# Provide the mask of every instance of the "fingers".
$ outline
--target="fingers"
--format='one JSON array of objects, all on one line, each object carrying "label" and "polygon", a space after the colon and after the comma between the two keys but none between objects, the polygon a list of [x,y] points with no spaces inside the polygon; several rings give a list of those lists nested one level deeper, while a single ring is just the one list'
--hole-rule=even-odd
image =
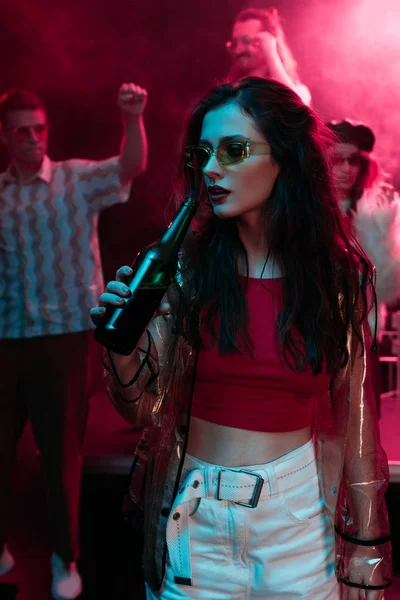
[{"label": "fingers", "polygon": [[270,31],[264,30],[265,31],[258,32],[254,37],[254,38],[259,40],[266,39],[274,38],[275,37]]},{"label": "fingers", "polygon": [[96,325],[101,317],[103,317],[106,311],[106,308],[102,306],[98,306],[100,307],[95,307],[90,310],[90,315],[92,322]]},{"label": "fingers", "polygon": [[132,270],[129,266],[124,266],[120,268],[119,268],[117,272],[116,273],[116,280],[119,281],[123,281],[125,280],[131,276],[133,271]]},{"label": "fingers", "polygon": [[128,107],[134,105],[139,105],[144,107],[146,103],[147,99],[147,91],[143,88],[139,86],[132,83],[125,83],[121,85],[118,96],[118,99],[120,107]]},{"label": "fingers", "polygon": [[276,43],[276,38],[273,34],[268,31],[263,31],[258,33],[255,37],[256,42],[266,49],[271,49],[275,47],[277,42]]},{"label": "fingers", "polygon": [[[106,307],[110,305],[115,306],[120,308],[124,305],[125,301],[122,296],[130,296],[130,291],[128,287],[128,293],[125,292],[123,288],[117,286],[125,286],[119,282],[114,281],[107,284],[106,291],[100,297],[99,302],[99,306],[95,307],[90,310],[90,317],[95,324],[99,319],[105,315],[106,311]],[[115,290],[114,294],[111,290]]]},{"label": "fingers", "polygon": [[[99,302],[99,306],[106,306],[109,304],[116,306],[122,306],[124,303],[124,296],[128,296],[130,294],[126,294],[121,291],[119,293],[116,289],[115,293],[111,292],[104,292],[100,297]],[[118,282],[113,282],[116,283]]]},{"label": "fingers", "polygon": [[129,99],[134,96],[134,97],[143,98],[147,96],[147,90],[133,83],[123,83],[120,88],[119,93],[121,97],[126,95],[126,99]]},{"label": "fingers", "polygon": [[[95,324],[105,315],[107,306],[113,306],[121,308],[124,304],[126,299],[130,297],[131,291],[125,282],[128,282],[133,272],[130,266],[122,266],[116,273],[116,279],[108,283],[104,292],[99,299],[99,306],[95,307],[90,310],[90,317]],[[171,305],[167,302],[161,302],[156,312],[156,315],[166,317],[171,311]]]},{"label": "fingers", "polygon": [[104,306],[109,304],[117,306],[124,304],[124,298],[128,298],[131,294],[130,289],[121,281],[112,281],[107,284],[105,292],[100,296],[99,305]]},{"label": "fingers", "polygon": [[118,307],[122,307],[124,305],[125,299],[132,295],[129,287],[123,282],[128,280],[132,273],[132,269],[127,266],[123,266],[116,272],[116,281],[110,281],[107,285],[104,293],[99,297],[99,306],[95,307],[90,310],[90,316],[95,325],[99,320],[99,319],[105,315],[106,311],[106,307],[110,305]]}]

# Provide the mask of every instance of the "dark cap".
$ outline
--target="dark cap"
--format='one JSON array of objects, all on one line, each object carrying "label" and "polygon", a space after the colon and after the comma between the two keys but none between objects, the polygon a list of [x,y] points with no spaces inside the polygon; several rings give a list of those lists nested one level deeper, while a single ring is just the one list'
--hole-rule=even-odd
[{"label": "dark cap", "polygon": [[331,121],[326,124],[329,129],[333,131],[342,143],[350,143],[356,145],[361,151],[370,152],[374,149],[375,137],[373,131],[363,123],[351,120],[347,118],[341,121]]}]

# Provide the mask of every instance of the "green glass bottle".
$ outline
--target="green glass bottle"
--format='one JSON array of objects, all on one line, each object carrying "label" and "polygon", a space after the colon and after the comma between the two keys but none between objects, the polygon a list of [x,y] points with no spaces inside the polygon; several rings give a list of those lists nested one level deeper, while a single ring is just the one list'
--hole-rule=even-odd
[{"label": "green glass bottle", "polygon": [[144,248],[137,256],[132,266],[133,273],[127,283],[131,293],[122,307],[108,306],[106,312],[95,329],[95,339],[110,350],[122,355],[129,355],[134,349],[152,317],[159,306],[177,270],[179,251],[192,219],[197,209],[197,202],[191,198],[183,202],[169,225],[164,231],[158,240]]}]

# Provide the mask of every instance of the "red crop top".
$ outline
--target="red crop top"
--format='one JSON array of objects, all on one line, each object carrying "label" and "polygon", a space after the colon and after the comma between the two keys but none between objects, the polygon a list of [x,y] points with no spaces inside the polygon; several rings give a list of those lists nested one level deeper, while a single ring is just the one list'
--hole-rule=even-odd
[{"label": "red crop top", "polygon": [[249,309],[249,331],[255,351],[254,359],[249,353],[238,353],[221,356],[218,349],[211,346],[205,327],[202,327],[201,334],[205,348],[200,350],[192,404],[192,415],[213,423],[255,431],[276,432],[286,432],[301,429],[311,424],[314,401],[328,390],[330,376],[323,374],[314,376],[310,369],[297,373],[291,370],[284,361],[277,333],[276,321],[282,305],[282,279],[264,279],[261,284],[260,279],[250,278],[246,292]]}]

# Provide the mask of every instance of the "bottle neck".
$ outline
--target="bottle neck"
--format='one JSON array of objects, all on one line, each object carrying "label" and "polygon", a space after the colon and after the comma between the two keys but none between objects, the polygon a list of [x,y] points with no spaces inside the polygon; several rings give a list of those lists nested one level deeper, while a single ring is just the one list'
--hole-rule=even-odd
[{"label": "bottle neck", "polygon": [[160,237],[158,243],[172,251],[175,250],[178,252],[186,234],[198,206],[198,204],[195,200],[190,198],[183,202],[169,225],[164,231]]}]

